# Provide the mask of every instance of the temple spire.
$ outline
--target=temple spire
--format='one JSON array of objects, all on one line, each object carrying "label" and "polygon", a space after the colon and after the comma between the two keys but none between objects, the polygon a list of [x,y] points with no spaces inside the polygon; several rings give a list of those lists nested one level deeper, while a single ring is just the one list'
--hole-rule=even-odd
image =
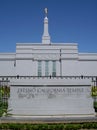
[{"label": "temple spire", "polygon": [[48,12],[47,8],[45,8],[45,12],[44,25],[44,30],[42,38],[42,44],[50,44],[50,38],[48,30],[48,20],[47,16]]}]

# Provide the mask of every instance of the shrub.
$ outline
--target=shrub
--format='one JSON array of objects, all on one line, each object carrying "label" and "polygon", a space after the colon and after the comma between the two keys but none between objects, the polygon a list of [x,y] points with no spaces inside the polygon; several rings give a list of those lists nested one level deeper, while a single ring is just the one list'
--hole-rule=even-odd
[{"label": "shrub", "polygon": [[65,128],[65,130],[77,130],[81,129],[81,125],[79,124],[67,124]]},{"label": "shrub", "polygon": [[42,124],[24,124],[14,123],[10,123],[6,124],[8,123],[2,124],[0,124],[0,130],[72,130],[87,129],[97,129],[97,123],[95,122],[93,123],[83,123],[79,124],[81,123],[75,124],[68,124],[70,123],[66,124],[44,124],[46,123]]},{"label": "shrub", "polygon": [[91,91],[91,96],[93,97],[97,96],[97,86],[92,86]]}]

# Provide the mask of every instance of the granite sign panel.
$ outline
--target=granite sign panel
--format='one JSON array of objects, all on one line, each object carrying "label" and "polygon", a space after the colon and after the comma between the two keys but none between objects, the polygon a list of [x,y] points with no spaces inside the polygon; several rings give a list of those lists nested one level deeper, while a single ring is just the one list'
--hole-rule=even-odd
[{"label": "granite sign panel", "polygon": [[88,86],[72,86],[74,87],[66,86],[49,86],[29,86],[21,87],[23,86],[14,87],[16,86],[11,86],[11,93],[9,101],[9,108],[13,109],[12,110],[12,114],[15,115],[31,115],[29,116],[38,115],[68,115],[93,114],[94,112],[93,105],[93,101],[90,95],[90,87]]}]

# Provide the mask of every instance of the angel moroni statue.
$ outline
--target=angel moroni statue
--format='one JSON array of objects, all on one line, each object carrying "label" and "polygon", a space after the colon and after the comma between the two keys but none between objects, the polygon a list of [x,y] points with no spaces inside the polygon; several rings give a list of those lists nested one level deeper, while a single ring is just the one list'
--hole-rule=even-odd
[{"label": "angel moroni statue", "polygon": [[49,9],[45,8],[45,16],[47,17],[48,10]]}]

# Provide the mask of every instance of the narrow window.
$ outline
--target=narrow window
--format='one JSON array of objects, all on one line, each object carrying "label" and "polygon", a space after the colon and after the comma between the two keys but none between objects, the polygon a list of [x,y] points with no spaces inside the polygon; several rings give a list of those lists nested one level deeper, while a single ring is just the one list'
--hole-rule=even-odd
[{"label": "narrow window", "polygon": [[42,76],[42,62],[40,61],[38,61],[38,76]]},{"label": "narrow window", "polygon": [[52,61],[52,76],[56,76],[56,61]]},{"label": "narrow window", "polygon": [[45,76],[49,76],[49,61],[45,61]]}]

